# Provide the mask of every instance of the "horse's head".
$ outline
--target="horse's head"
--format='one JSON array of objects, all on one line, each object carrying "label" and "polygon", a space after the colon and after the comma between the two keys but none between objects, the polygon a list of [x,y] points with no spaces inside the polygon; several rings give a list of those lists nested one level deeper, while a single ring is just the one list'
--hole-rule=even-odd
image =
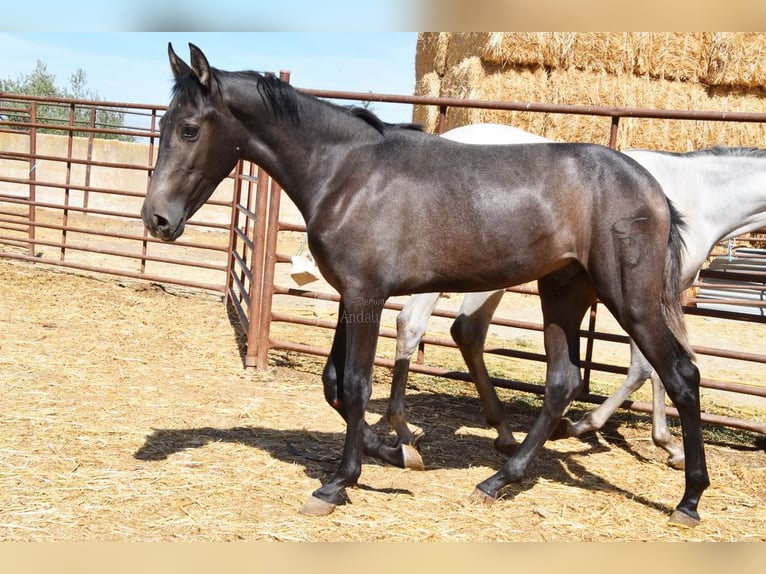
[{"label": "horse's head", "polygon": [[170,65],[175,79],[173,94],[169,107],[160,122],[161,133],[158,157],[141,213],[145,225],[152,235],[167,241],[173,241],[183,233],[186,221],[199,209],[212,194],[217,186],[231,171],[236,164],[244,140],[241,127],[226,106],[216,71],[210,67],[204,54],[195,46],[190,44],[191,66],[180,59],[168,44]]}]

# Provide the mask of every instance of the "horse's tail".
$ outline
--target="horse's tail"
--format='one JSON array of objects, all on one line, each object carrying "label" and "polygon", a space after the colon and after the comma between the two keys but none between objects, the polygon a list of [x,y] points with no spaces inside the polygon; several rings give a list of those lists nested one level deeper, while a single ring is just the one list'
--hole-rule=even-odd
[{"label": "horse's tail", "polygon": [[682,216],[676,209],[671,201],[667,199],[670,216],[670,231],[668,241],[668,247],[665,265],[663,290],[661,296],[661,309],[666,323],[684,350],[693,358],[694,354],[689,344],[681,301],[681,291],[682,253],[685,248],[685,244],[681,232],[686,226]]}]

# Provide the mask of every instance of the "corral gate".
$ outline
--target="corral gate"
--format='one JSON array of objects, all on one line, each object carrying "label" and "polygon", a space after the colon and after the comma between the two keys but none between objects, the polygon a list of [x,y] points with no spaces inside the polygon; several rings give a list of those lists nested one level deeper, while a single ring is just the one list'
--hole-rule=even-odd
[{"label": "corral gate", "polygon": [[[182,241],[166,245],[146,235],[138,211],[149,182],[156,152],[158,120],[165,107],[117,103],[35,98],[0,94],[0,136],[11,135],[17,143],[0,147],[0,257],[74,268],[86,272],[102,273],[211,292],[223,297],[247,333],[245,367],[266,368],[271,349],[326,356],[335,322],[331,315],[338,298],[332,289],[299,289],[285,272],[305,230],[301,220],[283,216],[287,210],[280,188],[258,167],[243,161],[194,219]],[[599,115],[611,117],[611,130],[604,142],[614,144],[621,117],[665,118],[716,121],[766,121],[766,114],[686,112],[481,101],[309,90],[316,96],[335,99],[439,106],[443,118],[449,106]],[[626,336],[597,330],[598,305],[594,306],[583,332],[583,362],[586,385],[590,383],[592,372],[625,373],[625,364],[594,361],[596,345],[627,342]],[[428,333],[411,371],[469,381],[458,354],[455,367],[425,364],[425,349],[431,346],[454,347],[453,342]],[[687,313],[737,321],[765,323],[762,316],[703,308],[691,299],[685,309]],[[748,421],[714,413],[703,413],[703,421],[766,434],[766,422]],[[766,364],[766,355],[731,349],[696,348],[696,353],[758,364]],[[505,341],[501,346],[486,349],[488,358],[500,356],[543,362],[545,356]],[[702,386],[729,392],[765,397],[764,386],[705,379]],[[540,323],[496,316],[491,328],[540,332]],[[96,109],[122,110],[131,125],[119,127],[97,124]],[[53,125],[38,113],[45,105],[69,108],[69,121]],[[495,385],[541,394],[543,385],[503,378],[494,378]],[[95,134],[133,137],[140,142],[104,143]],[[651,404],[628,400],[624,407],[643,412],[651,411]],[[433,316],[451,321],[456,312],[440,305]],[[587,389],[578,400],[597,403],[605,397]],[[396,337],[394,328],[381,328],[381,347]],[[280,334],[279,326],[299,325],[302,336]],[[750,274],[744,277],[763,292],[766,277]],[[388,316],[395,316],[403,301],[391,301],[386,305]],[[508,291],[534,296],[535,288],[523,285]],[[376,364],[392,368],[392,355],[381,354]],[[86,125],[77,119],[79,109],[93,110]],[[122,147],[137,148],[139,153],[126,161]],[[291,311],[308,302],[309,314]],[[737,298],[712,302],[728,306]],[[702,281],[717,272],[702,271]],[[63,139],[66,153],[51,151],[60,148]],[[50,138],[60,140],[53,148]]]}]

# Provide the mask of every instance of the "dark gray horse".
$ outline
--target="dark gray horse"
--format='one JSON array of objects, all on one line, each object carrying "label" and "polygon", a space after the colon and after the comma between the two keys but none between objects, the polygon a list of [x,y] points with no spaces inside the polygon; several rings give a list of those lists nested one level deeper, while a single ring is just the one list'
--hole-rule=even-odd
[{"label": "dark gray horse", "polygon": [[606,147],[586,144],[550,144],[486,146],[460,144],[405,126],[384,124],[368,111],[342,108],[298,92],[273,76],[249,72],[227,72],[211,68],[202,52],[192,44],[190,66],[169,49],[169,60],[176,81],[170,107],[162,119],[159,155],[141,214],[152,235],[171,242],[183,233],[185,222],[200,208],[241,157],[259,163],[285,190],[306,220],[309,246],[324,277],[341,296],[334,342],[323,374],[325,400],[343,416],[347,426],[342,460],[334,475],[310,497],[302,512],[324,515],[346,501],[346,487],[355,485],[361,473],[363,453],[402,467],[406,464],[402,445],[390,446],[365,423],[382,306],[389,296],[424,292],[493,290],[538,279],[543,312],[547,370],[544,406],[524,441],[498,472],[477,486],[476,497],[491,502],[505,485],[520,480],[582,386],[579,368],[579,327],[586,310],[597,297],[608,307],[661,377],[681,416],[686,463],[686,490],[671,519],[687,524],[698,523],[698,501],[709,483],[700,426],[699,375],[688,348],[678,293],[681,245],[678,216],[652,176],[637,163]]}]

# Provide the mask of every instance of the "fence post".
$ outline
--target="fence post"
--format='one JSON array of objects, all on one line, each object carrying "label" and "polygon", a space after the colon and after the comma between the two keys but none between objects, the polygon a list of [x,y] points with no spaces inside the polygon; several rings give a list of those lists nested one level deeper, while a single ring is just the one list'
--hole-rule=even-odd
[{"label": "fence post", "polygon": [[258,365],[257,360],[260,355],[260,348],[265,345],[268,350],[268,340],[263,341],[259,338],[264,274],[264,259],[267,224],[268,196],[268,175],[259,165],[257,174],[256,197],[256,203],[255,207],[256,219],[253,229],[253,240],[254,246],[251,264],[252,275],[249,295],[247,345],[245,357],[245,368],[263,368]]},{"label": "fence post", "polygon": [[[263,262],[263,285],[261,293],[260,312],[258,323],[258,345],[255,363],[256,369],[266,369],[268,365],[268,353],[270,346],[271,309],[273,300],[275,268],[277,257],[277,243],[279,228],[280,207],[282,188],[273,179],[269,178],[270,187],[268,206],[268,219],[266,223],[266,231],[265,252]],[[279,79],[287,84],[290,80],[290,72],[280,70]]]},{"label": "fence post", "polygon": [[279,228],[279,218],[281,195],[282,188],[274,181],[270,179],[269,209],[268,215],[264,265],[262,298],[259,325],[259,344],[256,365],[258,369],[265,369],[268,365],[268,353],[270,346],[270,335],[271,311],[274,289],[275,268],[277,257],[277,243]]},{"label": "fence post", "polygon": [[[150,127],[150,134],[148,148],[148,168],[146,172],[146,184],[144,193],[147,194],[150,188],[154,162],[155,134],[158,128],[157,123],[157,109],[152,107]],[[144,238],[142,242],[140,265],[140,274],[145,274],[147,261],[146,257],[148,252],[148,241],[149,233],[147,227],[142,225],[142,233]],[[87,185],[89,185],[89,179],[87,179]]]}]

